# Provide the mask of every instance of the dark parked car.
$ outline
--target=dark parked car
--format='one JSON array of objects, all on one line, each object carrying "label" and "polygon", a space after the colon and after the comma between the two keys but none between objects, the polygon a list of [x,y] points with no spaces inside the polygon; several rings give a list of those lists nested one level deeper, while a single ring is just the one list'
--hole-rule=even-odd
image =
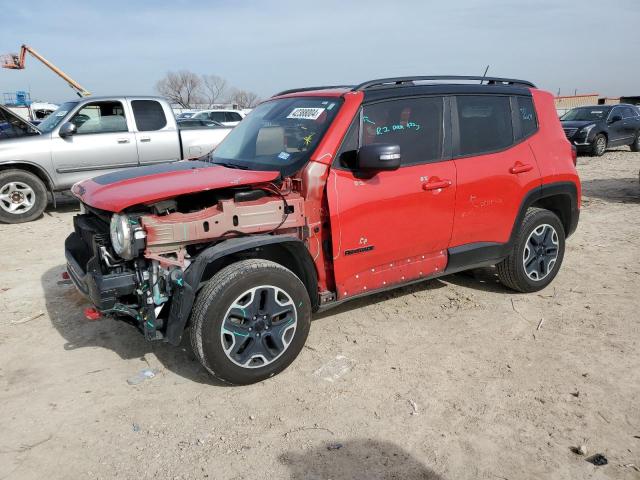
[{"label": "dark parked car", "polygon": [[602,156],[608,147],[613,147],[629,145],[634,152],[640,151],[640,112],[636,106],[627,104],[603,105],[579,107],[569,111],[560,118],[565,134],[572,144],[576,146],[579,152],[586,153],[597,156]]},{"label": "dark parked car", "polygon": [[208,120],[185,118],[187,119],[177,119],[177,124],[180,129],[200,128],[207,127],[220,127],[224,126],[220,123],[212,120]]}]

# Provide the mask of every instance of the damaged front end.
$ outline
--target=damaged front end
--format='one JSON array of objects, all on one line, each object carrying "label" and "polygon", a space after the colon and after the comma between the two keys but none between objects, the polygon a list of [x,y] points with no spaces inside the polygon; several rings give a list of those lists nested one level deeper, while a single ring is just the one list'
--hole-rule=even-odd
[{"label": "damaged front end", "polygon": [[117,213],[100,210],[84,205],[84,213],[74,217],[74,231],[67,239],[65,245],[68,273],[79,291],[87,297],[101,314],[121,318],[138,327],[148,340],[165,340],[175,343],[179,342],[206,264],[199,260],[202,254],[224,242],[246,239],[249,235],[303,237],[305,222],[302,197],[291,189],[290,181],[285,181],[281,188],[271,184],[263,188],[243,189],[218,193],[210,192],[204,196],[191,196],[167,200]]}]

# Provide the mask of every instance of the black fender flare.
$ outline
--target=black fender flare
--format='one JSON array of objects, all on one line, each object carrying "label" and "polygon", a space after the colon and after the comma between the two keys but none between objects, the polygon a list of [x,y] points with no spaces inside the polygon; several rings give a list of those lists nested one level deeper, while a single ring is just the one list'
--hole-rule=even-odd
[{"label": "black fender flare", "polygon": [[259,251],[261,248],[278,245],[286,249],[292,256],[292,261],[299,265],[298,272],[309,293],[314,311],[318,308],[319,302],[315,265],[304,243],[298,238],[282,235],[252,235],[250,236],[233,238],[223,241],[200,252],[191,265],[184,271],[183,286],[174,293],[168,319],[165,337],[168,342],[174,345],[179,345],[197,293],[202,285],[202,279],[207,266],[225,257],[243,252],[255,251],[260,259]]},{"label": "black fender flare", "polygon": [[569,196],[570,206],[568,214],[568,218],[560,218],[565,228],[565,236],[568,237],[575,232],[578,223],[580,211],[578,203],[578,193],[575,183],[566,181],[568,182],[556,182],[542,185],[533,189],[527,193],[522,201],[518,214],[512,228],[509,243],[513,242],[517,233],[517,229],[521,224],[528,209],[537,202],[544,199],[559,195]]},{"label": "black fender flare", "polygon": [[505,258],[510,252],[519,228],[529,208],[539,202],[544,202],[544,199],[561,195],[569,198],[569,207],[563,210],[560,219],[565,229],[565,236],[568,237],[576,230],[579,218],[578,197],[577,188],[574,182],[556,182],[539,186],[532,189],[526,194],[522,200],[511,230],[509,239],[506,243],[484,242],[471,243],[454,247],[448,249],[449,259],[445,271],[446,275],[469,269],[493,265]]}]

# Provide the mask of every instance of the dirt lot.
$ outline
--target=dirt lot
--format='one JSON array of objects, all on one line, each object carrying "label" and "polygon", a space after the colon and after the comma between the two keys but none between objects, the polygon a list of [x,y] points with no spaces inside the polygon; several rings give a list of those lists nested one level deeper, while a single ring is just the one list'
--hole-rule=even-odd
[{"label": "dirt lot", "polygon": [[[227,387],[214,384],[195,360],[187,342],[180,348],[148,343],[128,325],[111,320],[87,322],[82,315],[85,304],[71,286],[57,283],[64,269],[63,240],[71,228],[73,204],[50,212],[32,224],[0,226],[0,479],[84,478],[349,479],[629,479],[640,479],[640,241],[640,155],[621,149],[599,159],[583,157],[578,161],[585,195],[578,233],[570,239],[561,272],[551,286],[538,294],[518,295],[501,287],[490,269],[445,278],[356,301],[316,317],[306,347],[292,367],[271,380],[249,387]],[[596,468],[569,449],[584,443],[590,453],[604,453],[610,464]],[[126,382],[145,368],[157,369],[159,374],[135,386]]]}]

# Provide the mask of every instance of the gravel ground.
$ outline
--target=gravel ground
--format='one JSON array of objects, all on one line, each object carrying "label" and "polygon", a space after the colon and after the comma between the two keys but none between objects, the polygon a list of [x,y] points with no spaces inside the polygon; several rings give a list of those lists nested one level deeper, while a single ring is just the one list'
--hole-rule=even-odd
[{"label": "gravel ground", "polygon": [[[250,387],[227,387],[214,383],[196,362],[187,342],[179,348],[145,342],[130,326],[111,320],[90,322],[83,319],[84,302],[70,285],[57,283],[64,269],[63,240],[70,230],[75,205],[68,204],[30,224],[0,226],[0,479],[138,478],[169,479],[260,479],[264,478],[345,479],[640,479],[640,356],[639,346],[640,274],[640,155],[621,148],[600,158],[581,157],[578,163],[585,193],[579,231],[569,239],[564,264],[556,280],[539,294],[514,294],[499,285],[491,268],[452,276],[351,302],[316,317],[306,347],[291,367],[277,377]],[[570,449],[585,444],[588,454],[603,453],[609,465],[596,467]],[[135,385],[129,384],[144,367],[154,369],[158,374]]]}]

